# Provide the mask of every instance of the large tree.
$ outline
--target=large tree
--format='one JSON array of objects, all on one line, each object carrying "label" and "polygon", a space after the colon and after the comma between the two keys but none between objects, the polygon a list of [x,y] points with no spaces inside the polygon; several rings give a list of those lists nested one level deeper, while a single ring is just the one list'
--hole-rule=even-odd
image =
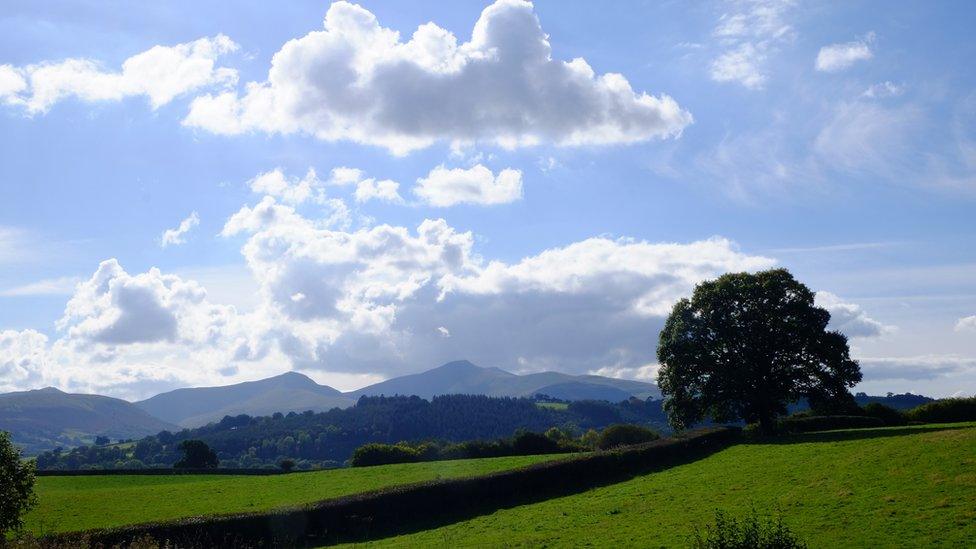
[{"label": "large tree", "polygon": [[200,469],[217,468],[219,463],[216,453],[204,442],[200,440],[184,440],[179,444],[179,449],[183,451],[183,457],[174,464],[174,468],[183,469]]},{"label": "large tree", "polygon": [[659,370],[658,384],[665,397],[665,409],[674,428],[683,429],[706,418],[719,422],[742,420],[758,423],[763,432],[771,432],[777,416],[786,413],[788,403],[807,398],[822,402],[844,398],[851,387],[861,380],[859,364],[850,357],[846,336],[827,329],[830,313],[814,305],[814,293],[783,268],[755,273],[726,274],[717,279],[699,284],[690,299],[683,299],[676,303],[660,335],[658,350]]},{"label": "large tree", "polygon": [[34,465],[33,461],[22,461],[21,452],[11,443],[8,432],[0,431],[0,546],[3,546],[5,532],[16,529],[21,527],[23,514],[37,503],[33,490],[35,481]]}]

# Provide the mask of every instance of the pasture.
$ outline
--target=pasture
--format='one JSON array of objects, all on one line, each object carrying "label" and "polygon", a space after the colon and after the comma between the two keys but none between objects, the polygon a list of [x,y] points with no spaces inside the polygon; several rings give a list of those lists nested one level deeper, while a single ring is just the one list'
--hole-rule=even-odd
[{"label": "pasture", "polygon": [[568,457],[564,454],[554,456],[536,455],[388,465],[269,476],[185,475],[150,476],[128,475],[86,476],[46,476],[37,478],[38,506],[26,516],[26,529],[35,535],[103,528],[192,516],[257,511],[318,501],[392,486],[436,479],[471,476],[515,468],[546,460]]},{"label": "pasture", "polygon": [[711,522],[717,508],[742,517],[753,507],[760,513],[780,513],[785,523],[812,547],[976,547],[976,423],[966,423],[812,433],[779,439],[766,443],[738,444],[704,459],[578,494],[496,511],[488,515],[367,544],[371,546],[421,547],[444,546],[535,547],[596,546],[687,547],[696,527]]}]

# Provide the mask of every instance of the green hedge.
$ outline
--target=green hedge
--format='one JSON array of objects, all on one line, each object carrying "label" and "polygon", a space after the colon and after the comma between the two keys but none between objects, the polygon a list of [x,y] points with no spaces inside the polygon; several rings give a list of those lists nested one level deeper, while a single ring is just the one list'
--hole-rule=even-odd
[{"label": "green hedge", "polygon": [[57,545],[86,537],[92,545],[112,546],[145,536],[158,540],[168,540],[172,547],[312,546],[345,541],[357,541],[392,534],[434,521],[461,518],[503,507],[562,494],[576,493],[594,486],[619,480],[677,463],[686,462],[719,450],[739,440],[739,428],[715,427],[692,432],[683,436],[610,451],[598,452],[475,477],[435,481],[388,488],[308,505],[258,513],[196,518],[53,536],[44,540]]},{"label": "green hedge", "polygon": [[976,397],[969,398],[949,398],[928,403],[906,411],[905,416],[909,421],[927,423],[945,423],[969,421],[976,421]]},{"label": "green hedge", "polygon": [[798,433],[844,429],[884,427],[886,422],[878,418],[866,416],[809,416],[805,417],[789,417],[781,419],[776,426],[780,433]]}]

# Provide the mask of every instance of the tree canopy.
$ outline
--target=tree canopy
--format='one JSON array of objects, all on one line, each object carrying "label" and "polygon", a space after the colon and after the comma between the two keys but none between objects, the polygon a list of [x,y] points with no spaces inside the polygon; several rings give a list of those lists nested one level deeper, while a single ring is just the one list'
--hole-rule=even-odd
[{"label": "tree canopy", "polygon": [[759,423],[761,431],[770,432],[777,416],[786,413],[788,404],[802,398],[818,401],[842,400],[849,395],[848,389],[861,380],[859,364],[850,357],[846,336],[827,329],[830,313],[814,305],[814,293],[783,268],[754,273],[727,274],[697,286],[691,298],[676,303],[660,335],[658,350],[659,370],[658,384],[665,397],[665,408],[672,426],[680,430],[707,418],[720,422],[742,420]]},{"label": "tree canopy", "polygon": [[185,440],[179,444],[179,449],[183,451],[183,456],[179,461],[174,464],[174,468],[194,469],[195,468],[216,468],[219,463],[216,453],[204,442],[200,440]]},{"label": "tree canopy", "polygon": [[35,481],[34,465],[33,461],[22,461],[20,452],[11,442],[8,432],[0,431],[0,545],[3,545],[4,533],[22,527],[22,515],[37,503],[33,490]]}]

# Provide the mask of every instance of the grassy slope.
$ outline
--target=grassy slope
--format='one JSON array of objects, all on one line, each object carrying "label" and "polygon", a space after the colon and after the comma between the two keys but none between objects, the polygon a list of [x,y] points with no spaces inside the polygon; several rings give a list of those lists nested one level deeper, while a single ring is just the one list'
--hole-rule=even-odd
[{"label": "grassy slope", "polygon": [[390,486],[434,479],[467,476],[513,468],[566,455],[553,456],[526,456],[392,465],[273,476],[233,476],[201,475],[171,476],[111,476],[39,477],[37,482],[38,506],[26,516],[26,528],[36,535],[115,526],[205,514],[245,512],[306,503]]},{"label": "grassy slope", "polygon": [[869,430],[801,435],[784,444],[738,445],[699,461],[580,494],[504,510],[460,523],[380,541],[379,545],[414,546],[597,546],[687,547],[695,526],[710,522],[717,507],[742,516],[754,505],[759,512],[781,510],[785,522],[813,547],[976,547],[976,423]]}]

